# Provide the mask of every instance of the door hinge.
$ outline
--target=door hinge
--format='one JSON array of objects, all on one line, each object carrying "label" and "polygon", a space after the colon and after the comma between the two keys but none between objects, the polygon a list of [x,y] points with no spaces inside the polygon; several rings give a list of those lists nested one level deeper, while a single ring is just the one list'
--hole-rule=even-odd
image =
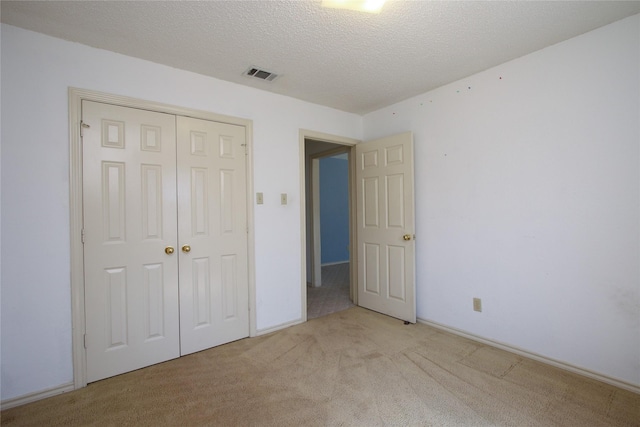
[{"label": "door hinge", "polygon": [[81,232],[81,241],[84,245],[85,241],[85,229],[82,229]]},{"label": "door hinge", "polygon": [[87,336],[85,333],[83,336],[83,343],[84,349],[87,349]]},{"label": "door hinge", "polygon": [[248,153],[247,144],[246,143],[244,144],[240,144],[244,147],[245,155],[245,156],[249,154]]},{"label": "door hinge", "polygon": [[87,124],[82,121],[80,123],[80,136],[83,137],[83,129],[90,128],[90,125]]}]

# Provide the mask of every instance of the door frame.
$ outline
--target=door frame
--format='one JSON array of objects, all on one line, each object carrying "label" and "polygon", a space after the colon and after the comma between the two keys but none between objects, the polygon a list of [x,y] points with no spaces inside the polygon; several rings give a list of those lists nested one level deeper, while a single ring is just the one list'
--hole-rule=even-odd
[{"label": "door frame", "polygon": [[[360,140],[304,129],[299,129],[300,177],[301,249],[301,322],[307,322],[307,238],[311,239],[312,243],[316,246],[312,236],[307,236],[306,230],[307,220],[306,200],[307,196],[306,184],[307,158],[305,151],[305,140],[311,140],[335,144],[344,146],[349,153],[349,183],[350,191],[349,195],[350,223],[349,263],[352,267],[357,259],[357,246],[355,242],[356,233],[355,212],[356,203],[355,188],[355,145],[361,142]],[[357,268],[350,268],[351,283],[357,283]],[[351,286],[351,296],[353,301],[357,306],[357,287]],[[339,147],[340,152],[345,150]],[[313,212],[316,207],[312,207]]]},{"label": "door frame", "polygon": [[249,337],[256,336],[255,265],[255,244],[253,192],[253,158],[252,154],[253,132],[253,122],[248,119],[227,116],[205,111],[187,108],[84,89],[69,87],[68,92],[69,107],[70,171],[69,179],[70,185],[70,269],[72,333],[73,379],[74,390],[87,386],[85,340],[86,325],[85,321],[83,244],[82,239],[83,213],[82,187],[83,183],[82,168],[81,125],[81,101],[86,100],[182,116],[242,126],[245,130],[247,149],[246,163],[247,195],[247,235],[249,299]]}]

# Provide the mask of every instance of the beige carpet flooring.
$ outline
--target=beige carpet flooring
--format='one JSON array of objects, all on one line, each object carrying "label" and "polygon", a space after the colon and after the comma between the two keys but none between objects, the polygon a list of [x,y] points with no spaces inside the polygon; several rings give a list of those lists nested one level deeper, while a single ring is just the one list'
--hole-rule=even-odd
[{"label": "beige carpet flooring", "polygon": [[637,426],[640,422],[640,395],[620,389],[419,324],[412,325],[357,307],[260,337],[246,339],[92,384],[82,389],[1,412],[2,426],[576,426]]},{"label": "beige carpet flooring", "polygon": [[349,263],[321,266],[321,279],[322,285],[318,287],[307,286],[307,319],[309,320],[347,309],[354,306],[350,299],[350,276]]}]

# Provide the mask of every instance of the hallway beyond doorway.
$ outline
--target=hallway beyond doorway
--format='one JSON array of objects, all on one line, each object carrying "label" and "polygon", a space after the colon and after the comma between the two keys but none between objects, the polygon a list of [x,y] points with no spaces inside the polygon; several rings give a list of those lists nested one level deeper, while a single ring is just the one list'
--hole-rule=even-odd
[{"label": "hallway beyond doorway", "polygon": [[318,287],[313,287],[309,285],[307,288],[307,318],[308,320],[336,312],[341,311],[354,306],[350,299],[350,275],[349,262],[322,266],[321,270],[322,282],[322,286]]}]

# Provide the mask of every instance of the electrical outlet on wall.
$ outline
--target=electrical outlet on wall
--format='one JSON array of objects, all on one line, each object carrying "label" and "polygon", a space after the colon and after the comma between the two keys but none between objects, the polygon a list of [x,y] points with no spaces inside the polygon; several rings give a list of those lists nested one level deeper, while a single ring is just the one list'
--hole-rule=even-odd
[{"label": "electrical outlet on wall", "polygon": [[480,298],[473,298],[473,310],[478,312],[482,312],[482,303]]}]

